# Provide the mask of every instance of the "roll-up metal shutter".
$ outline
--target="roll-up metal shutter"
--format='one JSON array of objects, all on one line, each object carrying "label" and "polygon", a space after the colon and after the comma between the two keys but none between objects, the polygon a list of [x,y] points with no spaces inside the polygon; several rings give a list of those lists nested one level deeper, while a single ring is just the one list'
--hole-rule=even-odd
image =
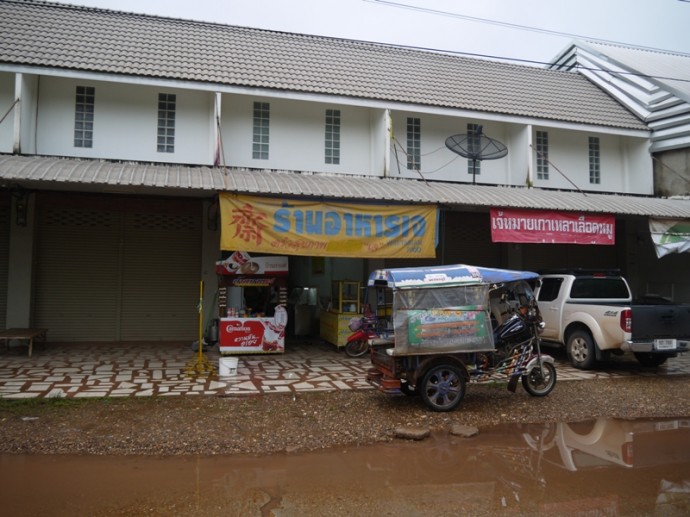
[{"label": "roll-up metal shutter", "polygon": [[7,298],[9,262],[9,244],[11,200],[9,196],[0,194],[0,328],[6,328]]},{"label": "roll-up metal shutter", "polygon": [[491,238],[488,214],[457,212],[446,211],[442,213],[440,233],[442,239],[437,248],[437,257],[433,259],[385,259],[385,268],[426,266],[461,263],[489,267],[500,267],[500,246],[491,242]]},{"label": "roll-up metal shutter", "polygon": [[121,214],[109,211],[86,208],[81,209],[64,206],[41,206],[38,210],[38,224],[34,284],[33,322],[36,327],[49,329],[50,341],[116,341],[118,337],[118,320],[120,269],[119,237],[121,230]]},{"label": "roll-up metal shutter", "polygon": [[159,200],[95,196],[44,195],[41,199],[36,251],[37,255],[34,288],[34,320],[37,326],[48,328],[51,341],[114,341],[193,340],[198,334],[199,283],[201,267],[201,203],[196,200]]},{"label": "roll-up metal shutter", "polygon": [[490,222],[488,213],[444,212],[444,264],[450,264],[459,263],[487,267],[501,267],[500,245],[491,242]]},{"label": "roll-up metal shutter", "polygon": [[544,269],[566,267],[567,245],[549,244],[521,244],[523,261],[523,269],[537,272]]},{"label": "roll-up metal shutter", "polygon": [[193,340],[198,334],[198,312],[200,275],[201,233],[200,209],[195,213],[132,213],[126,215],[123,261],[123,275],[121,337],[122,341],[139,340]]},{"label": "roll-up metal shutter", "polygon": [[616,246],[588,245],[562,244],[522,244],[524,269],[531,271],[539,271],[544,269],[563,268],[617,268],[617,259]]}]

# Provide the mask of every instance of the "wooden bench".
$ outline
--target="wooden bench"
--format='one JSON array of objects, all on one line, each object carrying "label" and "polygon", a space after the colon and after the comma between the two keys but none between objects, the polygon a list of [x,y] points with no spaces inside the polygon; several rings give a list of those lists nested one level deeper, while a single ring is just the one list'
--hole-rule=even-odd
[{"label": "wooden bench", "polygon": [[33,341],[39,339],[45,341],[47,332],[47,329],[12,328],[0,332],[0,339],[4,339],[6,348],[9,346],[9,341],[12,340],[26,341],[28,345],[28,354],[30,358],[32,355]]}]

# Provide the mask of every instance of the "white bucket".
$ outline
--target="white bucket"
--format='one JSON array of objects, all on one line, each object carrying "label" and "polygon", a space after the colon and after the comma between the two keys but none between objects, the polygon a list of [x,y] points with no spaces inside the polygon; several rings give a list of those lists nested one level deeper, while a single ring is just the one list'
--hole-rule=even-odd
[{"label": "white bucket", "polygon": [[229,376],[233,376],[237,374],[238,361],[238,357],[221,357],[219,360],[219,376],[224,377]]}]

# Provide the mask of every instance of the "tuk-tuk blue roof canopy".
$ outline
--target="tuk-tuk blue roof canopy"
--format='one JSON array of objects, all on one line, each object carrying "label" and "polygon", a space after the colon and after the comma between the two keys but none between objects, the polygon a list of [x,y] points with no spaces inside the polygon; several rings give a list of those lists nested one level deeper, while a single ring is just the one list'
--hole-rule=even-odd
[{"label": "tuk-tuk blue roof canopy", "polygon": [[481,267],[461,264],[440,266],[381,269],[373,271],[369,277],[368,286],[382,286],[394,289],[402,289],[416,287],[445,287],[478,284],[488,284],[512,282],[522,280],[529,280],[538,278],[538,274],[534,272]]}]

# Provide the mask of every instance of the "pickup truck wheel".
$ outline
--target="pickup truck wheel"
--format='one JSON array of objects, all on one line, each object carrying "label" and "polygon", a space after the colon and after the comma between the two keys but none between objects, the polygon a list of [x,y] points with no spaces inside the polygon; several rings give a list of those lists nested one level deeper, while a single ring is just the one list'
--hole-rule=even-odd
[{"label": "pickup truck wheel", "polygon": [[573,366],[579,369],[589,369],[593,367],[596,361],[596,357],[595,346],[592,338],[587,331],[577,330],[569,336],[566,347],[568,359]]},{"label": "pickup truck wheel", "polygon": [[417,388],[424,402],[431,410],[439,412],[446,412],[455,409],[460,403],[464,397],[466,386],[466,381],[463,373],[458,366],[445,364],[441,364],[432,367],[424,376],[422,383]]},{"label": "pickup truck wheel", "polygon": [[636,352],[635,351],[634,355],[638,362],[644,367],[657,367],[665,363],[668,357],[668,356],[657,354]]}]

